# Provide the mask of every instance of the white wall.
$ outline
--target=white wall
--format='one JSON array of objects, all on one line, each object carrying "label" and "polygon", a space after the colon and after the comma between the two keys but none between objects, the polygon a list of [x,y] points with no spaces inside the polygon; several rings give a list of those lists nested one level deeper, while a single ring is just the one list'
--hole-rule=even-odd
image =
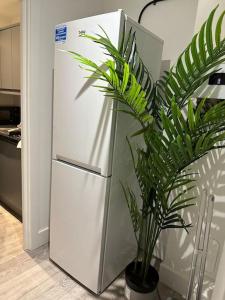
[{"label": "white wall", "polygon": [[[212,294],[212,300],[225,300],[225,288],[224,281],[225,273],[224,269],[225,257],[224,229],[225,225],[225,192],[223,180],[225,172],[225,167],[224,150],[220,158],[220,165],[218,169],[220,171],[220,175],[221,181],[219,186],[222,187],[220,194],[216,193],[216,202],[215,204],[216,208],[214,214],[213,223],[213,227],[217,229],[217,236],[214,235],[214,229],[211,235],[211,240],[218,239],[220,247],[217,262],[217,267],[218,271],[215,277],[216,281],[215,282],[215,287]],[[216,14],[218,16],[225,8],[225,0],[213,0],[211,1],[199,0],[198,9],[195,28],[196,32],[200,27],[202,22],[206,19],[208,14],[218,3],[219,7]],[[206,260],[211,261],[211,257]],[[210,249],[211,253],[213,251]],[[223,28],[224,31],[224,25]]]},{"label": "white wall", "polygon": [[[171,60],[174,62],[183,49],[186,47],[193,35],[198,0],[167,0],[156,5],[152,5],[143,13],[142,24],[151,31],[161,37],[164,41],[164,45],[163,60]],[[105,11],[115,10],[121,8],[134,19],[137,20],[141,10],[148,1],[146,0],[113,0],[115,1],[106,0],[104,4]]]},{"label": "white wall", "polygon": [[[218,271],[220,264],[225,258],[225,248],[223,248],[225,238],[224,234],[225,220],[225,186],[224,182],[225,172],[225,151],[214,151],[213,153],[209,154],[207,159],[203,159],[196,164],[196,170],[200,170],[200,178],[198,182],[198,203],[203,195],[203,189],[206,188],[209,193],[213,193],[215,196],[214,217],[213,215],[209,247],[209,252],[207,257],[206,274],[204,288],[204,299],[211,299],[213,289],[215,294],[212,299],[219,300],[225,300],[225,291],[224,284],[221,286],[217,285],[214,289],[214,282],[217,276],[217,281],[221,283],[224,279],[224,264],[221,270]],[[194,243],[195,227],[191,232],[188,236],[180,231],[170,231],[167,245],[166,258],[162,266],[161,273],[162,280],[179,292],[184,294],[187,288]],[[207,18],[212,9],[220,2],[220,6],[216,15],[217,17],[225,8],[225,4],[224,0],[220,1],[216,0],[212,1],[199,0],[195,27],[195,31],[198,31],[203,23]],[[195,224],[197,217],[197,209],[194,208],[186,214],[186,217],[192,220],[193,224]]]},{"label": "white wall", "polygon": [[[214,194],[215,196],[214,213],[212,223],[209,247],[209,251],[207,259],[206,272],[206,281],[204,288],[207,297],[203,299],[210,299],[211,291],[217,272],[224,242],[225,210],[225,200],[224,202],[225,188],[224,180],[225,174],[225,151],[212,151],[207,157],[202,159],[195,164],[194,170],[199,172],[199,176],[196,177],[197,181],[197,189],[192,192],[197,196],[197,203],[200,204],[201,199],[205,202],[204,193],[204,189],[208,190],[208,194]],[[195,227],[194,227],[188,236],[183,230],[173,230],[169,231],[168,240],[165,259],[161,267],[161,278],[165,283],[184,295],[186,293],[187,289],[194,245]],[[198,217],[198,211],[197,207],[195,207],[185,212],[185,219],[195,225]]]},{"label": "white wall", "polygon": [[198,4],[196,21],[195,28],[197,30],[199,30],[201,25],[207,18],[207,17],[212,10],[219,4],[219,6],[217,12],[217,17],[225,8],[225,1],[223,0],[214,0],[208,1],[202,0],[198,0]]},{"label": "white wall", "polygon": [[[24,181],[23,198],[23,205],[25,245],[25,249],[33,249],[48,241],[49,227],[50,174],[51,158],[52,87],[53,81],[54,36],[54,28],[56,24],[83,17],[99,13],[101,6],[101,0],[82,0],[23,0],[23,22],[22,26],[23,38],[23,60],[22,105],[23,131],[23,177]],[[30,216],[29,220],[26,216]]]}]

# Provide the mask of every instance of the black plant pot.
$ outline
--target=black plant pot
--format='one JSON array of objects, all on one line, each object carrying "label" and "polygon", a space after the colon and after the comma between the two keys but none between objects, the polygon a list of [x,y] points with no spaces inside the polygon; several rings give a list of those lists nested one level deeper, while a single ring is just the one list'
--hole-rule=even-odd
[{"label": "black plant pot", "polygon": [[125,272],[125,278],[126,282],[125,295],[128,300],[142,300],[149,299],[147,300],[155,299],[155,293],[159,279],[159,277],[158,273],[154,267],[150,266],[146,278],[145,282],[142,282],[141,277],[138,275],[141,268],[141,264],[140,261],[137,265],[137,270],[134,274],[134,266],[135,266],[134,262],[132,262],[126,267]]}]

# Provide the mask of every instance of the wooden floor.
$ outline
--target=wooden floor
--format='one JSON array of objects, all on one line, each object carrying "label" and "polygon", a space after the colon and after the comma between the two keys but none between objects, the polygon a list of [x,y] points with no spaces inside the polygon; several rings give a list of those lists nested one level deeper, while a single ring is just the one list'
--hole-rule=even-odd
[{"label": "wooden floor", "polygon": [[[91,299],[108,300],[117,300],[124,299],[124,278],[117,279],[100,297],[91,294],[85,289],[79,285],[51,262],[49,260],[48,246],[46,245],[32,252],[25,252],[22,248],[22,225],[19,221],[0,206],[0,300],[59,300],[87,300]],[[161,300],[166,300],[170,296],[175,296],[173,299],[181,299],[176,296],[169,289],[162,285],[160,285]]]}]

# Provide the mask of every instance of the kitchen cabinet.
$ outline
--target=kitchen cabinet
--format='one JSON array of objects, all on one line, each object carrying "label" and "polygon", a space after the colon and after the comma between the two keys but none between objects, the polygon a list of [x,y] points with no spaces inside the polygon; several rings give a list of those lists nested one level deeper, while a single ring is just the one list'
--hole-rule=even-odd
[{"label": "kitchen cabinet", "polygon": [[17,148],[16,143],[13,143],[0,135],[0,205],[4,205],[11,210],[20,218],[22,217],[22,185],[21,164],[21,150]]},{"label": "kitchen cabinet", "polygon": [[14,90],[20,90],[20,26],[16,26],[11,29],[12,31],[12,86]]},{"label": "kitchen cabinet", "polygon": [[11,51],[12,45],[12,33],[11,29],[8,29],[0,31],[0,68],[1,84],[1,88],[4,89],[12,89],[12,49]]},{"label": "kitchen cabinet", "polygon": [[1,86],[0,84],[1,89],[10,90],[20,90],[20,29],[19,25],[14,27],[10,28],[0,31],[0,78]]}]

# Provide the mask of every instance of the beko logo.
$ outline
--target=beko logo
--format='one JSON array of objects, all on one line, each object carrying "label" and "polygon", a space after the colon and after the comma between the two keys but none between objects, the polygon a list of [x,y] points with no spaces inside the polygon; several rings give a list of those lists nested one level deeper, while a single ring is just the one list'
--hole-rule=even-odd
[{"label": "beko logo", "polygon": [[79,30],[78,32],[79,36],[82,36],[86,34],[86,31],[84,30]]}]

